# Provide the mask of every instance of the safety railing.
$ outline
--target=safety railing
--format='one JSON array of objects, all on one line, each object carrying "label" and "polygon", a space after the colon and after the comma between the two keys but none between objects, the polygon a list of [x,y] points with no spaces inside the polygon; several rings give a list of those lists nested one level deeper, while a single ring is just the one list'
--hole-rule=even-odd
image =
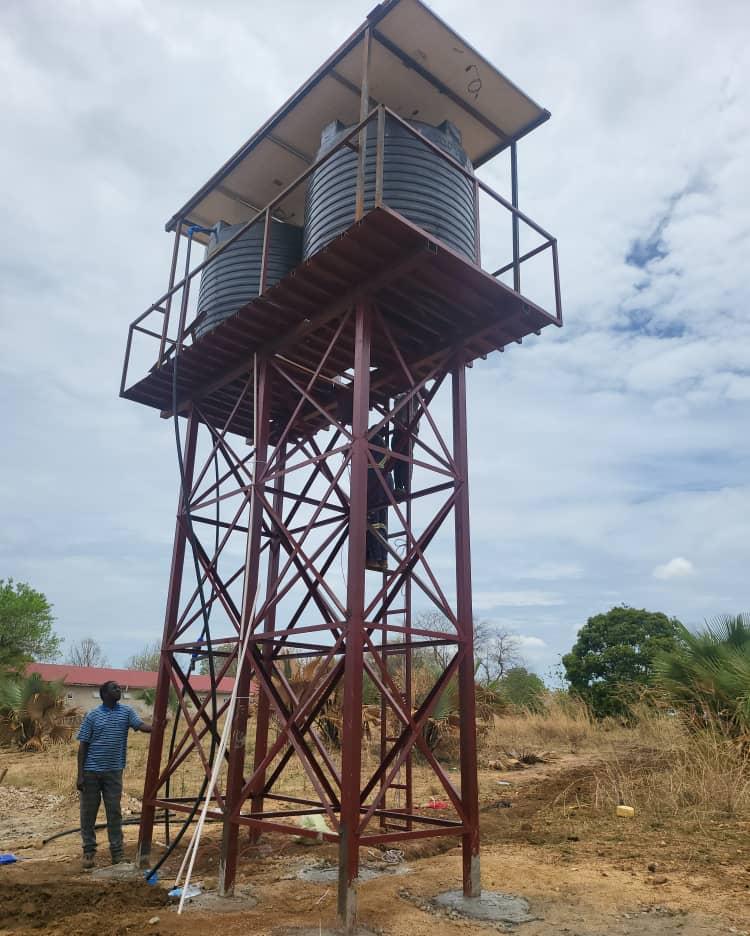
[{"label": "safety railing", "polygon": [[[191,284],[213,262],[252,227],[262,224],[264,229],[258,294],[265,293],[268,283],[268,262],[273,220],[286,200],[324,164],[345,147],[361,153],[367,144],[367,128],[376,121],[375,182],[374,201],[371,207],[365,207],[366,158],[357,160],[355,221],[374,208],[385,207],[397,214],[397,210],[389,206],[384,197],[386,150],[386,120],[394,121],[454,169],[468,178],[473,186],[477,244],[475,262],[481,267],[479,212],[479,197],[482,192],[510,213],[512,224],[512,259],[490,273],[496,279],[513,270],[513,289],[521,295],[521,268],[524,263],[547,250],[551,251],[555,312],[553,317],[556,324],[562,324],[562,312],[557,241],[553,236],[472,172],[387,107],[379,105],[312,164],[205,259],[190,270],[191,226],[182,222],[176,230],[167,291],[129,325],[120,388],[121,395],[126,391],[135,335],[144,335],[159,345],[156,359],[148,368],[152,372],[170,361],[177,350],[182,350],[195,340],[196,318],[187,323]],[[542,243],[520,254],[518,229],[521,222],[542,238]],[[185,277],[176,282],[181,236],[188,230]],[[175,326],[173,308],[178,301],[179,309]],[[425,232],[426,237],[436,241],[435,235]],[[156,317],[156,327],[152,326],[152,317]]]}]

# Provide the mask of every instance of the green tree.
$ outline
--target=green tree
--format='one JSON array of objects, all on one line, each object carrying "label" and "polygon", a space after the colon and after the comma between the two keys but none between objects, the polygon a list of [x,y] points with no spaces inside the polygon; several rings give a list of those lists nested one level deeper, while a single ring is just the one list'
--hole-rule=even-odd
[{"label": "green tree", "polygon": [[718,724],[729,733],[735,735],[750,735],[750,614],[735,615],[724,615],[707,622],[703,630],[694,634],[680,624],[676,649],[669,653],[658,653],[654,661],[654,681],[672,705],[688,709],[700,723]]},{"label": "green tree", "polygon": [[561,659],[572,691],[585,700],[598,717],[625,714],[641,687],[650,685],[653,675],[653,664],[656,653],[674,652],[680,622],[661,613],[621,606],[591,617],[579,631],[577,640],[571,651]]},{"label": "green tree", "polygon": [[155,641],[144,647],[138,652],[129,657],[125,664],[126,668],[142,671],[155,672],[159,669],[161,645],[159,641]]},{"label": "green tree", "polygon": [[504,698],[513,705],[523,708],[534,710],[541,708],[543,696],[546,690],[545,684],[538,675],[521,666],[517,666],[507,671],[496,683],[498,689]]},{"label": "green tree", "polygon": [[[146,688],[135,691],[135,698],[142,702],[151,708],[154,706],[156,697],[156,689],[149,688]],[[168,705],[169,710],[176,714],[180,707],[178,696],[173,686],[169,686]]]},{"label": "green tree", "polygon": [[0,671],[22,671],[28,663],[34,660],[49,660],[59,656],[61,640],[53,631],[52,607],[44,595],[22,582],[14,583],[13,579],[0,580]]}]

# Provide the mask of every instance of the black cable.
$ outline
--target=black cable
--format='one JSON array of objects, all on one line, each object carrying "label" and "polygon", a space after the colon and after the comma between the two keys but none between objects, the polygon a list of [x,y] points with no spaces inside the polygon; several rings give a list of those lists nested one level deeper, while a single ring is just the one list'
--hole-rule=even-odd
[{"label": "black cable", "polygon": [[[42,846],[46,845],[51,842],[62,837],[82,831],[80,827],[74,828],[56,833],[42,840]],[[121,825],[132,825],[140,823],[141,819],[140,815],[122,820]],[[95,824],[93,828],[96,830],[107,828],[107,822]]]},{"label": "black cable", "polygon": [[[51,842],[62,837],[80,832],[81,828],[76,826],[76,828],[65,830],[54,834],[42,840],[42,846],[46,845]],[[139,824],[142,818],[138,815],[122,820],[121,825],[132,825]],[[108,823],[99,823],[94,825],[94,830],[101,830],[107,828]],[[220,819],[208,818],[204,821],[207,823],[217,823],[224,821]],[[158,814],[158,818],[161,818],[161,814]],[[150,870],[149,874],[154,872]]]}]

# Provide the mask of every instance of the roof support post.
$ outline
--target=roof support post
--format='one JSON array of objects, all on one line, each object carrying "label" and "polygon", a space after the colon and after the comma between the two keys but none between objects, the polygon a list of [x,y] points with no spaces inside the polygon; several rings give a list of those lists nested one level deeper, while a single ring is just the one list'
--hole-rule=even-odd
[{"label": "roof support post", "polygon": [[259,295],[263,295],[267,289],[268,271],[268,265],[270,246],[272,234],[272,214],[270,208],[266,208],[264,221],[263,240],[259,289]]},{"label": "roof support post", "polygon": [[479,197],[480,199],[480,189],[478,179],[475,178],[473,184],[474,214],[476,248],[475,249],[475,262],[477,266],[481,268],[481,245],[480,214]]},{"label": "roof support post", "polygon": [[189,276],[190,267],[191,251],[193,239],[190,232],[186,251],[185,266],[185,276],[181,299],[180,312],[176,340],[175,338],[174,355],[179,354],[183,348],[183,344],[189,299],[190,284],[191,280]]},{"label": "roof support post", "polygon": [[[513,270],[513,275],[514,291],[520,292],[520,266],[519,257],[520,251],[519,220],[515,211],[512,215]],[[514,209],[518,209],[518,181],[517,158],[517,145],[515,141],[510,145],[511,169],[511,202]]]},{"label": "roof support post", "polygon": [[[362,68],[360,96],[360,123],[367,118],[369,111],[369,86],[372,31],[369,25],[364,32]],[[365,186],[366,150],[368,127],[364,126],[359,134],[358,143],[358,162],[356,186],[356,198],[355,219],[360,220],[364,213]]]},{"label": "roof support post", "polygon": [[555,302],[557,321],[557,326],[562,326],[563,322],[562,313],[561,293],[558,255],[557,240],[553,238],[552,245],[553,267]]},{"label": "roof support post", "polygon": [[381,104],[378,108],[376,129],[377,131],[376,154],[375,189],[375,207],[381,207],[383,204],[383,200],[385,145],[385,126],[386,116],[385,109]]},{"label": "roof support post", "polygon": [[[183,223],[180,219],[176,226],[170,270],[168,287],[168,291],[171,291],[174,285],[179,251],[180,240]],[[172,300],[172,295],[169,295],[166,301],[163,322],[162,333],[159,352],[158,361],[160,367],[164,357],[165,347],[167,341],[169,322]]]}]

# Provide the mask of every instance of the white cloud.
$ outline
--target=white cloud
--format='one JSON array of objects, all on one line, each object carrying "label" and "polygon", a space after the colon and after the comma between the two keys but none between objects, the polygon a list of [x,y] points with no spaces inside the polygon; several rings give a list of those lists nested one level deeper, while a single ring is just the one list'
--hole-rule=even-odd
[{"label": "white cloud", "polygon": [[473,591],[473,605],[478,610],[489,609],[497,607],[529,607],[534,606],[543,607],[560,605],[565,603],[560,596],[554,593],[539,591]]},{"label": "white cloud", "polygon": [[657,566],[653,571],[653,577],[662,580],[668,580],[692,576],[696,572],[691,561],[682,557],[676,557],[663,564]]},{"label": "white cloud", "polygon": [[518,578],[554,581],[560,579],[565,579],[580,578],[583,574],[583,569],[581,565],[577,563],[567,562],[557,562],[552,561],[545,562],[522,571],[518,574]]},{"label": "white cloud", "polygon": [[546,641],[539,637],[530,635],[521,634],[517,635],[520,653],[523,659],[533,666],[533,668],[542,669],[544,665],[551,663],[550,649]]},{"label": "white cloud", "polygon": [[[519,144],[521,208],[558,237],[566,324],[476,365],[468,376],[474,601],[477,610],[499,608],[506,626],[545,641],[548,663],[567,649],[587,617],[621,602],[668,612],[691,624],[720,611],[743,609],[750,436],[745,432],[750,376],[744,351],[750,341],[748,247],[750,124],[743,94],[750,81],[747,5],[723,4],[720,17],[703,1],[613,4],[581,0],[570,30],[570,6],[550,0],[499,10],[481,0],[433,0],[434,9],[554,116]],[[0,114],[6,142],[0,150],[7,240],[0,262],[0,406],[4,418],[0,484],[0,575],[27,579],[54,601],[59,630],[72,636],[96,632],[114,665],[161,631],[177,491],[172,430],[151,411],[116,398],[127,323],[165,289],[171,245],[162,224],[365,17],[373,0],[329,0],[325,16],[300,24],[308,8],[297,0],[279,0],[268,14],[233,0],[220,0],[210,10],[196,0],[150,4],[49,4],[0,4]],[[485,215],[481,233],[488,266],[508,228],[497,215]],[[481,174],[507,194],[507,160],[500,158]],[[451,554],[438,539],[429,558],[437,575],[452,568]],[[625,261],[636,243],[661,247],[639,266]],[[691,575],[666,571],[683,553],[690,556]],[[524,290],[535,284],[531,262],[522,269]]]}]

